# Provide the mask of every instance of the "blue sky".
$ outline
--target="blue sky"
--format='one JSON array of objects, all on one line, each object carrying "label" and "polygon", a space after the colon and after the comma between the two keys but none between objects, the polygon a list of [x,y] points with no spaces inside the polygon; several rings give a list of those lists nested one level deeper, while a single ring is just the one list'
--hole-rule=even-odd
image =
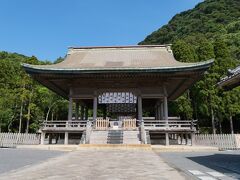
[{"label": "blue sky", "polygon": [[1,24],[0,31],[0,51],[15,52],[29,56],[34,55],[42,60],[54,60],[60,56],[65,56],[68,46],[96,46],[119,45],[133,45],[143,40],[146,36],[166,23],[176,14],[192,8],[197,4],[204,0],[84,0],[19,0],[0,0],[1,4],[0,19]]}]

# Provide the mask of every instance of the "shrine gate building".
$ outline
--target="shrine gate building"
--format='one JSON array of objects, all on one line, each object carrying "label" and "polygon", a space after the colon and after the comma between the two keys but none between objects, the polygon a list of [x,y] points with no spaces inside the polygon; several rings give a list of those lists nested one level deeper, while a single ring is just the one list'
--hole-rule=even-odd
[{"label": "shrine gate building", "polygon": [[48,144],[61,142],[65,144],[144,144],[150,143],[155,144],[167,144],[165,145],[180,143],[185,139],[185,143],[193,142],[196,130],[194,120],[182,120],[177,117],[169,117],[168,108],[168,102],[173,101],[181,95],[196,82],[201,78],[204,73],[212,64],[214,60],[192,63],[185,63],[176,61],[169,45],[143,45],[139,46],[96,47],[70,47],[65,60],[57,64],[47,65],[37,65],[23,64],[25,71],[41,84],[45,86],[69,101],[68,110],[68,118],[64,120],[42,122],[44,123],[41,129],[41,143],[46,145],[46,137],[48,137]]}]

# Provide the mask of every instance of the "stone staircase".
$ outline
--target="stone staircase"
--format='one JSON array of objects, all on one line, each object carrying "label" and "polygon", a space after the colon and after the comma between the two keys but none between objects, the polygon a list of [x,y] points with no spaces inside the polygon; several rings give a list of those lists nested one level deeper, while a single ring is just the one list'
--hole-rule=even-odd
[{"label": "stone staircase", "polygon": [[127,130],[129,131],[124,131],[123,140],[123,144],[141,144],[140,137],[140,132],[137,130],[133,131]]},{"label": "stone staircase", "polygon": [[94,130],[91,132],[90,139],[90,144],[141,144],[140,135],[139,131],[137,130],[124,130],[126,131],[120,130],[110,130],[106,131],[102,130]]},{"label": "stone staircase", "polygon": [[108,135],[108,131],[100,130],[93,130],[91,133],[90,138],[90,142],[88,143],[93,144],[107,144]]},{"label": "stone staircase", "polygon": [[108,133],[107,144],[123,144],[123,131],[121,130],[109,130]]}]

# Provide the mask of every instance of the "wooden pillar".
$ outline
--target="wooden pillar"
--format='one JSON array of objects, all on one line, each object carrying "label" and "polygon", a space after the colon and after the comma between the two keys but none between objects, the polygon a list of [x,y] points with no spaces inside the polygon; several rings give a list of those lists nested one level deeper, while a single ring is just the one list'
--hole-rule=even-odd
[{"label": "wooden pillar", "polygon": [[166,144],[164,145],[169,146],[169,133],[165,133]]},{"label": "wooden pillar", "polygon": [[186,133],[185,135],[186,139],[186,143],[184,144],[188,145],[188,134]]},{"label": "wooden pillar", "polygon": [[182,146],[183,143],[183,138],[184,140],[182,132],[180,135],[181,139],[180,143]]},{"label": "wooden pillar", "polygon": [[160,103],[160,119],[163,120],[164,118],[164,112],[163,103]]},{"label": "wooden pillar", "polygon": [[142,97],[140,96],[138,96],[138,102],[137,100],[138,104],[138,120],[143,121],[142,112]]},{"label": "wooden pillar", "polygon": [[97,115],[97,96],[94,96],[93,103],[93,121],[96,121]]},{"label": "wooden pillar", "polygon": [[167,92],[166,86],[163,86],[164,95],[163,102],[163,107],[164,119],[166,123],[166,127],[168,127],[168,100],[167,95],[168,97]]},{"label": "wooden pillar", "polygon": [[157,107],[157,120],[160,120],[161,118],[160,104],[158,102]]},{"label": "wooden pillar", "polygon": [[178,145],[181,144],[181,138],[180,134],[177,134],[177,137]]},{"label": "wooden pillar", "polygon": [[164,96],[164,120],[166,121],[166,125],[168,128],[168,103],[167,96]]},{"label": "wooden pillar", "polygon": [[73,101],[72,97],[69,97],[69,101],[68,110],[68,119],[69,121],[72,120],[72,107]]},{"label": "wooden pillar", "polygon": [[41,140],[40,144],[43,145],[44,145],[45,136],[45,132],[41,132]]},{"label": "wooden pillar", "polygon": [[155,108],[155,120],[159,119],[158,118],[158,108],[156,103]]},{"label": "wooden pillar", "polygon": [[49,144],[52,144],[52,134],[50,132],[49,137]]},{"label": "wooden pillar", "polygon": [[85,114],[84,112],[85,118],[85,120],[88,120],[88,107],[86,105],[85,110]]},{"label": "wooden pillar", "polygon": [[84,118],[84,106],[82,104],[81,109],[81,120],[85,119]]},{"label": "wooden pillar", "polygon": [[66,145],[68,145],[68,132],[65,132],[64,143]]},{"label": "wooden pillar", "polygon": [[79,102],[76,102],[76,114],[75,112],[76,116],[76,120],[80,119],[79,118]]}]

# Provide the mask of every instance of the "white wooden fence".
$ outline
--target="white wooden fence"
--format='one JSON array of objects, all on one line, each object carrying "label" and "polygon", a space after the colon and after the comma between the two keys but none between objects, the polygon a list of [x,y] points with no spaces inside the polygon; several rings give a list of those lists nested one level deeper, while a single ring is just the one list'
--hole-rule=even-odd
[{"label": "white wooden fence", "polygon": [[0,148],[3,147],[16,147],[16,145],[26,145],[39,144],[40,140],[40,136],[38,134],[34,134],[16,133],[0,133]]},{"label": "white wooden fence", "polygon": [[97,118],[96,120],[95,129],[100,130],[107,130],[109,125],[109,119],[107,119]]},{"label": "white wooden fence", "polygon": [[136,119],[123,119],[123,128],[127,130],[128,129],[136,129]]},{"label": "white wooden fence", "polygon": [[197,134],[195,137],[195,144],[197,145],[210,146],[217,147],[221,150],[228,149],[240,149],[240,134],[215,134],[217,135],[209,134]]}]

